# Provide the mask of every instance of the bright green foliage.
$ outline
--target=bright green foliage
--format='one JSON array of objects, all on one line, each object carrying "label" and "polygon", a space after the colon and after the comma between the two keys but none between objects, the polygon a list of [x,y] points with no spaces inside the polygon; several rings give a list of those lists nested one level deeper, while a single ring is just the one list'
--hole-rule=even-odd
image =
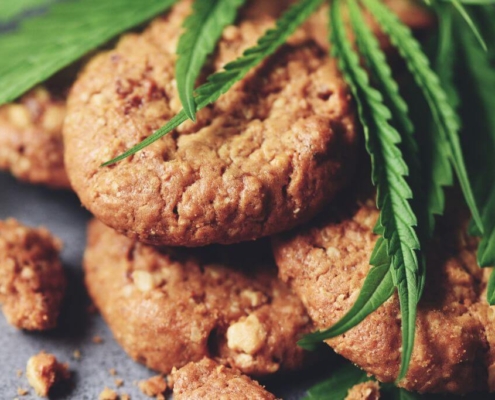
[{"label": "bright green foliage", "polygon": [[438,129],[433,131],[440,134],[436,141],[449,143],[449,156],[464,193],[465,198],[475,221],[480,230],[482,230],[481,216],[477,207],[468,177],[460,144],[459,133],[460,126],[455,111],[449,103],[447,95],[441,85],[439,78],[430,67],[428,60],[417,41],[413,36],[409,28],[400,22],[394,13],[378,0],[362,0],[380,24],[383,30],[390,36],[391,40],[404,58],[417,83],[422,89],[429,106]]},{"label": "bright green foliage", "polygon": [[383,98],[379,92],[371,86],[366,71],[359,65],[359,59],[347,37],[341,13],[341,0],[336,0],[330,6],[330,23],[332,34],[333,55],[339,60],[340,67],[357,101],[360,118],[364,128],[367,149],[372,159],[373,181],[377,188],[377,205],[381,212],[380,221],[391,262],[391,270],[394,283],[398,289],[402,318],[402,359],[399,380],[405,375],[411,357],[414,341],[416,309],[424,280],[420,275],[420,271],[425,272],[420,267],[416,252],[421,248],[415,228],[417,220],[410,203],[413,193],[406,179],[409,171],[398,145],[401,141],[401,136],[391,124],[392,115],[389,109],[383,103]]},{"label": "bright green foliage", "polygon": [[[246,50],[241,57],[227,64],[222,71],[215,73],[209,77],[207,82],[197,89],[195,99],[197,110],[201,109],[214,102],[237,82],[243,79],[249,71],[257,66],[266,58],[271,55],[284,44],[288,37],[322,4],[325,0],[301,0],[292,6],[278,19],[276,27],[267,31],[258,41],[257,45]],[[146,139],[121,155],[103,164],[105,166],[115,163],[133,154],[169,133],[188,118],[186,113],[182,111],[164,126],[155,132]]]},{"label": "bright green foliage", "polygon": [[15,19],[25,12],[30,11],[35,9],[39,9],[54,2],[56,0],[2,0],[0,3],[0,23],[6,23]]},{"label": "bright green foliage", "polygon": [[76,0],[69,2],[57,3],[51,6],[47,12],[42,15],[27,19],[14,32],[0,36],[0,104],[13,100],[38,83],[44,81],[56,72],[77,60],[91,50],[103,44],[118,34],[147,20],[170,7],[176,0]]},{"label": "bright green foliage", "polygon": [[244,4],[245,0],[211,0],[209,1],[195,1],[193,4],[193,10],[189,17],[184,21],[184,32],[180,38],[177,49],[178,59],[176,65],[176,76],[178,91],[185,112],[189,119],[195,120],[196,106],[193,95],[194,85],[204,65],[208,55],[212,53],[224,29],[227,25],[232,24],[236,17],[238,8]]}]

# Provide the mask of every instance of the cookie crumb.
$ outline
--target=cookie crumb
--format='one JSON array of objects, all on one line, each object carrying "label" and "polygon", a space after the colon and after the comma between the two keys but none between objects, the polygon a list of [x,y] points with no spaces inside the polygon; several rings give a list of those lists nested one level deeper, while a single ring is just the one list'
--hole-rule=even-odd
[{"label": "cookie crumb", "polygon": [[110,371],[109,372],[111,376],[116,376],[117,374],[116,369],[112,368],[108,370]]},{"label": "cookie crumb", "polygon": [[380,392],[379,383],[372,381],[367,381],[369,382],[364,382],[356,385],[349,389],[347,396],[345,400],[380,400]]},{"label": "cookie crumb", "polygon": [[99,344],[103,343],[103,339],[98,335],[96,335],[92,338],[92,342],[96,344]]},{"label": "cookie crumb", "polygon": [[24,396],[28,394],[29,393],[27,389],[21,388],[17,388],[17,394],[20,396]]},{"label": "cookie crumb", "polygon": [[38,353],[40,354],[31,357],[28,361],[26,371],[26,376],[30,385],[31,385],[39,396],[46,397],[52,386],[58,381],[68,379],[70,375],[67,364],[63,364],[59,363],[55,356],[51,354],[43,352]]},{"label": "cookie crumb", "polygon": [[122,386],[123,386],[124,382],[122,379],[115,379],[114,382],[116,387],[118,388]]},{"label": "cookie crumb", "polygon": [[141,380],[138,385],[141,392],[147,396],[152,397],[157,397],[157,398],[165,392],[167,388],[167,384],[165,380],[162,375],[158,375],[145,380]]},{"label": "cookie crumb", "polygon": [[131,400],[131,397],[127,394],[123,394],[120,396],[120,400]]},{"label": "cookie crumb", "polygon": [[105,387],[103,391],[100,394],[98,398],[98,400],[118,400],[119,398],[118,394],[113,390],[109,389],[110,388]]},{"label": "cookie crumb", "polygon": [[81,357],[81,353],[79,349],[76,349],[73,353],[73,357],[75,360],[79,360]]},{"label": "cookie crumb", "polygon": [[22,377],[23,373],[23,370],[22,369],[18,369],[16,372],[17,377],[20,377],[18,378]]}]

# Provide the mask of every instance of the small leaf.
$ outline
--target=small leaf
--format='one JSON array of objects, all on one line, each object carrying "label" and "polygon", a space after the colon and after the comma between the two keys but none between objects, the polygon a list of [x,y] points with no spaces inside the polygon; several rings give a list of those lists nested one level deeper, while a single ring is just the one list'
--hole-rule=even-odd
[{"label": "small leaf", "polygon": [[43,15],[25,19],[15,31],[0,35],[0,105],[13,100],[35,85],[45,80],[60,70],[77,60],[88,52],[103,44],[115,36],[147,20],[169,8],[177,0],[77,0],[53,4]]},{"label": "small leaf", "polygon": [[185,113],[191,120],[195,121],[196,105],[193,95],[194,86],[208,55],[212,53],[215,48],[217,42],[226,26],[231,24],[235,20],[238,8],[244,4],[245,0],[212,0],[208,1],[200,0],[196,0],[193,4],[193,9],[191,15],[187,17],[184,23],[184,32],[180,38],[178,43],[177,50],[178,57],[176,65],[176,75],[178,91]]},{"label": "small leaf", "polygon": [[479,31],[477,27],[473,21],[470,15],[462,4],[462,2],[458,0],[451,0],[452,3],[464,20],[469,27],[472,31],[484,51],[487,51],[487,46],[483,37]]},{"label": "small leaf", "polygon": [[490,275],[489,280],[487,286],[487,300],[488,302],[491,306],[495,305],[495,270],[493,270]]},{"label": "small leaf", "polygon": [[347,362],[333,373],[330,378],[314,386],[308,390],[307,396],[302,399],[307,400],[344,400],[347,396],[349,389],[358,384],[366,381],[371,380],[364,371],[354,366],[353,364]]}]

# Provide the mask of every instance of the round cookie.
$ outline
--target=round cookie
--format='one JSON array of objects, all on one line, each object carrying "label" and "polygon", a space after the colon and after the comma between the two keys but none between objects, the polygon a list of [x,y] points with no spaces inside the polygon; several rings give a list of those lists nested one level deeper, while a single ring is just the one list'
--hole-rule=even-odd
[{"label": "round cookie", "polygon": [[111,329],[116,339],[131,357],[153,369],[167,374],[175,367],[180,367],[191,361],[197,361],[207,356],[252,375],[266,375],[282,370],[302,369],[306,355],[296,344],[300,335],[311,330],[312,326],[301,302],[277,277],[269,249],[266,253],[268,261],[258,255],[260,248],[257,243],[226,248],[219,247],[196,249],[157,248],[139,243],[120,234],[95,219],[89,224],[88,243],[84,258],[85,280],[91,297]]},{"label": "round cookie", "polygon": [[[483,294],[489,270],[482,271],[476,264],[476,241],[459,228],[455,218],[449,217],[443,223],[427,257],[428,274],[424,293],[418,309],[414,350],[407,375],[398,385],[412,391],[463,393],[479,390],[495,390],[495,311],[488,304]],[[370,267],[369,260],[377,238],[373,230],[379,214],[371,201],[348,213],[335,209],[333,215],[319,218],[302,230],[282,235],[274,239],[273,248],[280,275],[302,299],[310,316],[319,329],[327,328],[337,322],[354,304]],[[401,357],[401,323],[398,299],[395,293],[389,300],[357,326],[339,337],[327,341],[333,349],[381,381],[390,382],[397,378]]]},{"label": "round cookie", "polygon": [[199,362],[190,363],[178,370],[172,372],[171,377],[174,383],[173,390],[173,395],[175,400],[210,400],[225,399],[248,400],[276,400],[275,396],[267,391],[257,382],[242,374],[237,370],[225,367],[208,358],[205,358]]},{"label": "round cookie", "polygon": [[0,221],[0,299],[5,317],[9,323],[21,329],[32,330],[43,330],[55,328],[66,288],[66,280],[59,257],[59,252],[62,246],[60,241],[52,236],[45,228],[29,228],[22,225],[14,219]]},{"label": "round cookie", "polygon": [[39,87],[24,95],[18,102],[0,106],[0,169],[8,170],[19,179],[27,182],[46,185],[55,188],[70,188],[70,184],[64,167],[63,154],[62,127],[66,110],[65,98],[57,95],[43,87]]},{"label": "round cookie", "polygon": [[[335,195],[353,172],[355,161],[356,126],[350,96],[334,62],[302,30],[275,55],[237,84],[214,104],[200,111],[196,123],[189,121],[170,134],[133,156],[109,168],[100,168],[100,164],[120,154],[152,133],[181,110],[174,77],[176,45],[184,18],[189,9],[187,2],[181,2],[165,17],[156,19],[144,33],[125,36],[113,51],[103,53],[94,58],[81,74],[73,87],[68,100],[68,116],[64,126],[65,158],[70,179],[83,204],[101,221],[132,238],[155,245],[198,246],[214,243],[228,244],[257,238],[288,229],[312,217]],[[208,70],[218,70],[252,44],[275,21],[269,15],[243,18],[239,26],[231,26],[226,29]]]}]

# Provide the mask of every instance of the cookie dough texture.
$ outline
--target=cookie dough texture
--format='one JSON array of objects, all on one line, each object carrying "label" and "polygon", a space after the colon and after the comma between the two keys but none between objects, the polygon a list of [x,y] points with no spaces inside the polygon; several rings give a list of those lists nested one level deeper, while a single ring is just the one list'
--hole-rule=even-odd
[{"label": "cookie dough texture", "polygon": [[301,302],[276,276],[276,270],[271,265],[250,259],[260,251],[258,247],[210,248],[196,250],[194,255],[190,249],[157,248],[137,243],[95,220],[89,224],[87,251],[84,260],[87,287],[94,302],[101,312],[117,340],[132,358],[164,374],[191,361],[198,361],[207,356],[252,375],[266,375],[282,370],[292,370],[304,367],[306,354],[295,344],[300,335],[311,330],[312,326]]},{"label": "cookie dough texture", "polygon": [[[190,121],[134,156],[108,168],[99,168],[101,163],[115,157],[150,135],[181,110],[175,79],[176,45],[184,18],[189,11],[188,2],[182,2],[165,17],[156,19],[144,33],[126,35],[114,50],[100,54],[92,60],[73,86],[68,102],[68,115],[64,128],[67,167],[70,179],[83,204],[100,220],[132,238],[157,245],[198,246],[213,243],[227,244],[261,237],[290,228],[310,218],[340,190],[353,170],[355,158],[356,127],[350,96],[334,62],[302,30],[288,44],[225,94],[215,104],[199,111],[196,124]],[[239,25],[226,28],[208,70],[218,70],[256,42],[257,38],[275,21],[267,15],[256,13],[256,17],[244,17]]]},{"label": "cookie dough texture", "polygon": [[206,358],[197,363],[190,363],[178,370],[172,371],[172,378],[174,382],[173,395],[175,400],[225,400],[229,399],[244,400],[275,400],[275,396],[267,391],[257,382],[242,374],[237,370],[226,367],[217,363],[210,359]]},{"label": "cookie dough texture", "polygon": [[[476,242],[461,230],[453,218],[444,218],[427,259],[427,274],[426,287],[418,309],[415,344],[408,373],[399,385],[411,391],[464,393],[479,390],[495,390],[494,325],[495,314],[484,298],[485,282],[489,272],[478,268],[476,260]],[[282,235],[274,240],[274,252],[282,280],[286,281],[301,298],[315,324],[321,329],[333,325],[348,311],[355,301],[370,267],[369,260],[377,237],[372,231],[379,214],[372,204],[364,204],[348,216],[341,211],[326,219],[322,217],[303,230]],[[339,353],[381,381],[391,382],[398,376],[401,356],[401,323],[398,299],[395,293],[388,301],[356,327],[336,338],[327,341]]]},{"label": "cookie dough texture", "polygon": [[40,86],[25,95],[18,102],[0,106],[0,169],[7,170],[19,179],[27,182],[46,185],[55,188],[70,188],[69,180],[65,171],[63,155],[62,127],[66,111],[65,99]]},{"label": "cookie dough texture", "polygon": [[19,328],[29,330],[43,330],[55,328],[66,288],[66,280],[59,257],[61,242],[55,238],[44,228],[29,228],[22,225],[14,219],[0,221],[0,302],[3,307],[3,312],[9,323]]}]

